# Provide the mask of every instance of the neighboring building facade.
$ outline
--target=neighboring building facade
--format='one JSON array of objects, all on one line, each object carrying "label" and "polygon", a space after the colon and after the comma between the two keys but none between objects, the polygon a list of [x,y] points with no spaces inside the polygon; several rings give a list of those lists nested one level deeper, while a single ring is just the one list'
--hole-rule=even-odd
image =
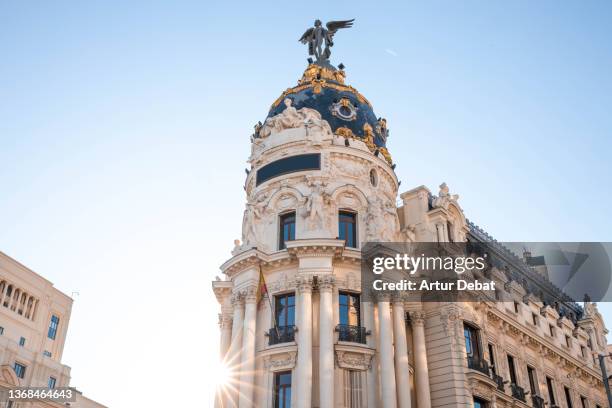
[{"label": "neighboring building facade", "polygon": [[[52,283],[0,251],[0,390],[15,387],[41,387],[54,388],[70,386],[70,367],[61,363],[62,356],[67,333],[73,299],[53,287]],[[103,406],[86,398],[77,392],[77,401],[69,404],[73,407],[84,408],[97,408]],[[13,403],[12,408],[65,406],[57,403],[38,401]]]},{"label": "neighboring building facade", "polygon": [[[417,303],[381,296],[374,302],[360,301],[360,247],[367,241],[434,242],[490,241],[494,240],[466,219],[457,199],[443,183],[437,196],[422,186],[403,193],[397,201],[399,185],[386,144],[388,133],[386,121],[376,117],[369,102],[355,89],[345,84],[345,71],[310,63],[297,86],[287,89],[272,106],[264,124],[257,125],[252,140],[251,168],[245,183],[247,200],[241,241],[236,241],[231,258],[221,267],[226,279],[213,281],[213,290],[220,304],[221,356],[233,370],[232,382],[219,391],[215,404],[225,407],[386,407],[545,407],[595,408],[608,406],[595,354],[606,352],[606,329],[595,305],[587,302],[584,309],[572,302],[544,278],[542,274],[501,246],[493,247],[507,263],[485,278],[498,281],[498,300],[473,303]],[[266,278],[267,294],[259,300],[260,273]]]}]

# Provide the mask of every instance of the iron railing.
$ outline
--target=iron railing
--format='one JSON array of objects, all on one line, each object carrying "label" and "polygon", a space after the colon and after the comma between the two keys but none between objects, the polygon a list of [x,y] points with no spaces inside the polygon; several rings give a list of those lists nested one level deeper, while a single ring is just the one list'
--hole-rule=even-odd
[{"label": "iron railing", "polygon": [[269,338],[269,346],[282,343],[293,342],[294,340],[296,328],[293,324],[289,326],[281,326],[270,328],[267,334]]},{"label": "iron railing", "polygon": [[367,333],[365,328],[360,326],[344,325],[341,324],[336,327],[336,330],[339,334],[338,340],[340,341],[358,343],[362,344],[366,344],[366,337]]},{"label": "iron railing", "polygon": [[525,392],[523,388],[517,385],[518,384],[511,383],[511,392],[513,397],[520,400],[524,402],[526,402]]},{"label": "iron railing", "polygon": [[545,403],[543,398],[537,395],[532,395],[532,404],[534,408],[543,408],[545,407]]},{"label": "iron railing", "polygon": [[487,376],[489,376],[490,375],[488,362],[480,357],[475,355],[471,356],[468,356],[467,360],[468,362],[468,368],[479,371]]},{"label": "iron railing", "polygon": [[505,392],[505,388],[504,381],[503,377],[500,376],[496,374],[492,374],[492,378],[495,382],[497,385],[498,390]]}]

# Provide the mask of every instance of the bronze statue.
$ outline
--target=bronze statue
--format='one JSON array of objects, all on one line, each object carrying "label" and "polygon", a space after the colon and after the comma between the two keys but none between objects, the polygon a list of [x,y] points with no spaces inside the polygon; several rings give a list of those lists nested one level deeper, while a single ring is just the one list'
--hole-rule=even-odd
[{"label": "bronze statue", "polygon": [[[327,29],[322,27],[322,22],[317,19],[314,24],[314,27],[309,28],[302,36],[302,37],[298,40],[304,44],[308,44],[309,55],[314,55],[316,58],[316,62],[321,65],[328,65],[331,52],[330,47],[333,47],[333,37],[337,30],[344,28],[348,28],[352,27],[354,19],[338,21],[331,21],[326,24]],[[324,41],[325,43],[325,49],[322,48]]]}]

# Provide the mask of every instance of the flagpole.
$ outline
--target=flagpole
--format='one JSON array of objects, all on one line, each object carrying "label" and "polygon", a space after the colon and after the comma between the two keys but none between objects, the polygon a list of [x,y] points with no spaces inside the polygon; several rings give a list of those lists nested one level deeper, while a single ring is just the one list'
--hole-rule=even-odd
[{"label": "flagpole", "polygon": [[[280,334],[275,315],[275,311],[271,301],[271,299],[263,273],[261,267],[261,265],[258,265],[259,269],[260,279],[264,286],[265,290],[265,294],[268,298],[269,303],[272,316],[273,320],[274,327],[278,338],[280,337]],[[261,282],[260,284],[260,292],[261,290]]]}]

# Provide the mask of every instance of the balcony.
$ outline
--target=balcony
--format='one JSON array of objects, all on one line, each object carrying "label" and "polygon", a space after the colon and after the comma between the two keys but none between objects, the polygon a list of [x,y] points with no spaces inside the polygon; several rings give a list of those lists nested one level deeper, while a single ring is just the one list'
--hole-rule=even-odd
[{"label": "balcony", "polygon": [[526,402],[525,392],[523,388],[517,385],[518,384],[511,383],[510,388],[511,386],[511,392],[513,397],[520,400],[524,402]]},{"label": "balcony", "polygon": [[337,325],[336,330],[339,334],[338,341],[366,344],[366,337],[367,333],[365,328],[360,326],[344,325]]},{"label": "balcony", "polygon": [[269,344],[270,346],[283,343],[294,342],[296,327],[292,325],[290,326],[280,326],[269,329],[268,333],[266,333],[269,339]]},{"label": "balcony", "polygon": [[487,376],[489,376],[489,367],[488,362],[480,357],[478,356],[474,355],[472,356],[468,356],[468,368],[479,371],[480,372]]},{"label": "balcony", "polygon": [[503,392],[505,392],[505,388],[504,381],[503,377],[500,376],[496,374],[492,374],[492,379],[494,380],[497,385],[497,389]]},{"label": "balcony", "polygon": [[535,408],[543,408],[545,407],[545,403],[543,398],[537,395],[532,395],[532,406]]}]

